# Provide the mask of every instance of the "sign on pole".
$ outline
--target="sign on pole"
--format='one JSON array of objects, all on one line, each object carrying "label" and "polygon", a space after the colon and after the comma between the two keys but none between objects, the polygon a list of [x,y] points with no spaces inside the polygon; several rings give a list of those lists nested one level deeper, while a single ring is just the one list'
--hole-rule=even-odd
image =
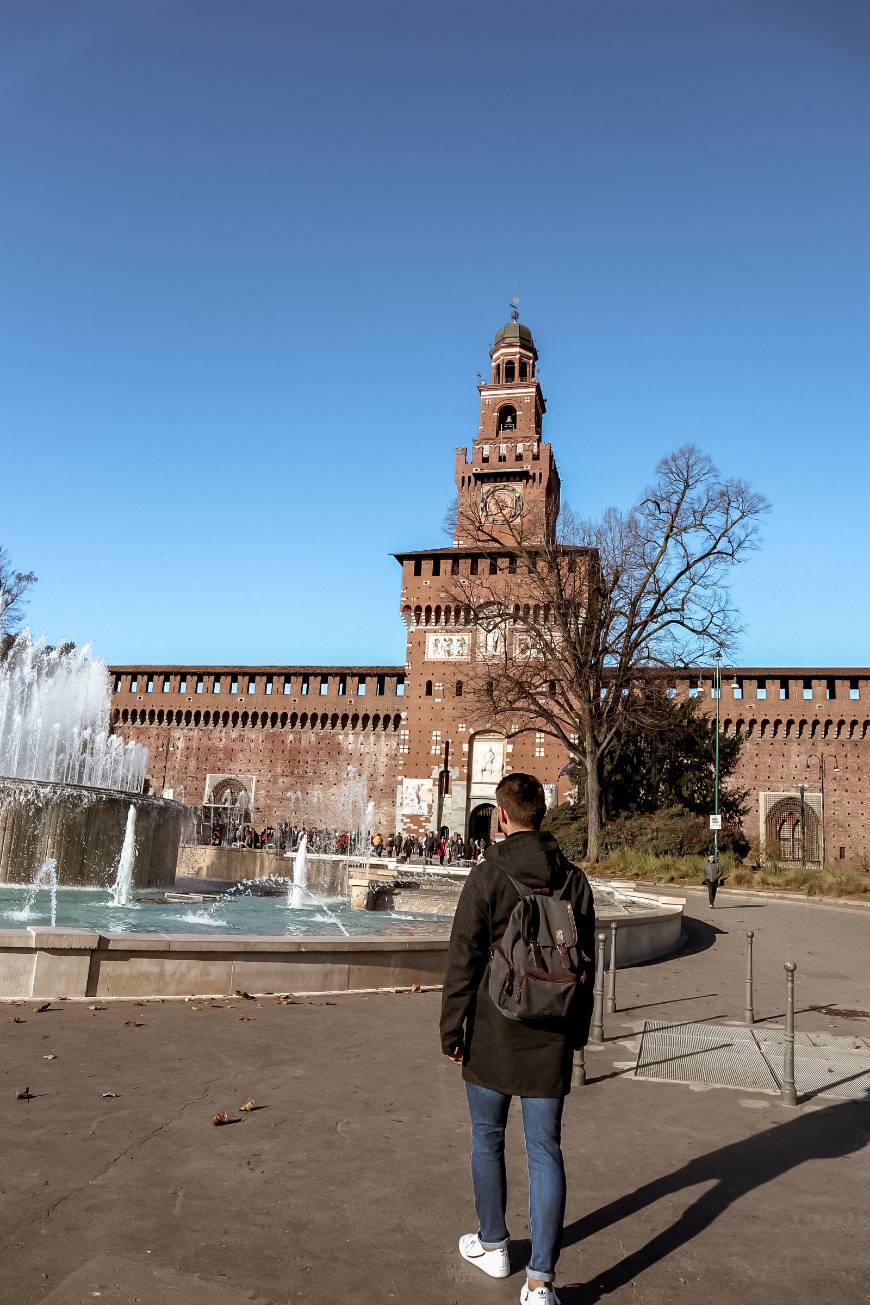
[{"label": "sign on pole", "polygon": [[710,815],[709,820],[709,827],[711,831],[719,831],[722,827],[722,819],[721,815]]}]

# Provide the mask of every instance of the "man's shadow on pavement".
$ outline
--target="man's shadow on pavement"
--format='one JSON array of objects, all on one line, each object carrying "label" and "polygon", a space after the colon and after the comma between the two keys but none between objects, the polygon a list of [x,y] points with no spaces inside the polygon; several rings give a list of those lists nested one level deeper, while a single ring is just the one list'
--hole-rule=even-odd
[{"label": "man's shadow on pavement", "polygon": [[562,1248],[577,1244],[618,1222],[637,1214],[660,1199],[700,1184],[715,1182],[666,1229],[589,1283],[558,1288],[562,1305],[586,1305],[623,1286],[704,1231],[735,1201],[808,1160],[832,1160],[858,1151],[870,1141],[870,1092],[863,1097],[801,1115],[763,1132],[695,1158],[679,1170],[654,1180],[565,1227]]}]

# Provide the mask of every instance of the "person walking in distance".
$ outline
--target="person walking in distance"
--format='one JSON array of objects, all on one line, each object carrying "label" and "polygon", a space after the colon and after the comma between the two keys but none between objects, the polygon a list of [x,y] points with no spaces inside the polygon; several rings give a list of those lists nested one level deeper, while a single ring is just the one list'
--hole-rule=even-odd
[{"label": "person walking in distance", "polygon": [[520,1097],[528,1162],[531,1253],[520,1295],[521,1305],[559,1305],[554,1284],[565,1210],[566,1182],[561,1146],[561,1118],[570,1085],[573,1051],[587,1042],[593,997],[595,917],[591,889],[584,873],[565,858],[552,834],[540,832],[546,807],[543,787],[535,777],[517,772],[504,778],[495,790],[499,820],[507,838],[489,846],[484,857],[470,872],[459,899],[450,939],[442,999],[440,1030],[442,1051],[463,1072],[471,1121],[471,1170],[478,1231],[459,1238],[460,1256],[492,1277],[507,1277],[510,1271],[506,1217],[505,1128],[512,1097]]},{"label": "person walking in distance", "polygon": [[708,893],[709,904],[712,909],[715,904],[715,900],[720,878],[720,871],[718,862],[714,854],[710,854],[706,863],[704,878]]}]

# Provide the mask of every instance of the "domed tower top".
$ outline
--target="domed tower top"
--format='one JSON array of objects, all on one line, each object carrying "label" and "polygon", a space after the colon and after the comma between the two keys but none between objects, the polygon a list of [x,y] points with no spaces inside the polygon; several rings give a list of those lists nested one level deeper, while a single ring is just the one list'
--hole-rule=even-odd
[{"label": "domed tower top", "polygon": [[514,318],[502,327],[496,334],[494,343],[491,352],[491,356],[501,345],[516,345],[531,353],[536,360],[537,353],[531,329]]}]

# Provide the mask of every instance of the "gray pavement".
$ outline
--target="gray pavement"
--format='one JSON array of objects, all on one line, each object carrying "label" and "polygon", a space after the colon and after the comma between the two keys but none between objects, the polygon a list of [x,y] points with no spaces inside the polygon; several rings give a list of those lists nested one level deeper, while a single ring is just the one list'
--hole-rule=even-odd
[{"label": "gray pavement", "polygon": [[[316,998],[281,1007],[274,998],[214,1002],[78,1004],[0,1005],[0,1296],[1,1305],[280,1305],[395,1301],[426,1305],[516,1302],[526,1247],[524,1158],[517,1117],[511,1120],[509,1224],[517,1273],[505,1282],[483,1278],[455,1254],[457,1236],[474,1228],[467,1163],[468,1128],[460,1076],[437,1050],[438,993]],[[565,1305],[607,1298],[639,1305],[702,1300],[708,1305],[870,1302],[870,1257],[867,1250],[869,1103],[813,1098],[791,1111],[762,1093],[631,1080],[626,1073],[643,1019],[732,1020],[742,1015],[744,931],[756,929],[757,1013],[763,1018],[782,1017],[785,959],[798,961],[798,1028],[870,1035],[869,913],[724,895],[712,914],[701,894],[689,893],[689,944],[677,959],[619,973],[619,1014],[608,1021],[606,1047],[587,1054],[590,1084],[571,1095],[564,1126],[570,1196],[559,1290]],[[210,1118],[224,1109],[235,1123],[215,1129]],[[246,1114],[237,1108],[251,1098],[259,1108]],[[34,1099],[15,1100],[26,1085]]]}]

